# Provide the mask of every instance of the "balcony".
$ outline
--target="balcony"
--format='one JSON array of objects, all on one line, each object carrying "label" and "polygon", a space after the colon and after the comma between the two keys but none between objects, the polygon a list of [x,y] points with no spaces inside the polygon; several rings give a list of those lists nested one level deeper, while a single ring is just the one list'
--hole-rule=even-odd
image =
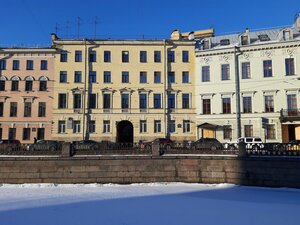
[{"label": "balcony", "polygon": [[300,121],[300,109],[295,109],[291,110],[285,109],[281,109],[280,114],[280,118],[281,122],[285,122]]}]

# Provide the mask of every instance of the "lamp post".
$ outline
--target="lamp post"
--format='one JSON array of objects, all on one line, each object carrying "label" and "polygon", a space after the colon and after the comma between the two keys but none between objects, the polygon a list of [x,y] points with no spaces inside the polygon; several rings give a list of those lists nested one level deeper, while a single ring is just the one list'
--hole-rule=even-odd
[{"label": "lamp post", "polygon": [[235,68],[235,84],[236,102],[236,123],[237,135],[237,139],[241,137],[241,116],[240,99],[240,86],[239,69],[239,55],[243,54],[239,47],[235,46],[234,49]]}]

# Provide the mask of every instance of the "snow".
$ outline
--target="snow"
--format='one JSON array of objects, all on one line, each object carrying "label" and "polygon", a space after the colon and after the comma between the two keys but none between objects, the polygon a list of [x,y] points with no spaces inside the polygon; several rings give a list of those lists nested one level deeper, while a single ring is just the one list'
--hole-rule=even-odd
[{"label": "snow", "polygon": [[69,184],[65,185],[47,184],[30,184],[16,185],[4,184],[0,186],[0,225],[86,225],[191,225],[195,224],[214,225],[254,225],[258,224],[267,225],[290,225],[299,224],[298,220],[300,208],[300,190],[284,188],[273,188],[247,187],[228,184],[218,184],[214,185],[202,184],[168,183],[153,183],[149,184],[117,185],[113,184]]}]

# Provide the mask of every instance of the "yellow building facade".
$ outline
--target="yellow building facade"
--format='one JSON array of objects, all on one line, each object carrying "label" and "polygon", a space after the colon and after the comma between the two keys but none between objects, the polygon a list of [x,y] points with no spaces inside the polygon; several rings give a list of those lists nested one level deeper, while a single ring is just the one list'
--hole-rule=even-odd
[{"label": "yellow building facade", "polygon": [[117,141],[118,142],[137,142],[141,140],[150,140],[160,137],[169,137],[176,140],[195,140],[196,136],[195,118],[196,114],[195,95],[195,70],[194,57],[195,42],[191,40],[82,40],[59,39],[53,33],[52,38],[52,46],[58,50],[55,60],[52,139],[71,141],[84,139]]}]

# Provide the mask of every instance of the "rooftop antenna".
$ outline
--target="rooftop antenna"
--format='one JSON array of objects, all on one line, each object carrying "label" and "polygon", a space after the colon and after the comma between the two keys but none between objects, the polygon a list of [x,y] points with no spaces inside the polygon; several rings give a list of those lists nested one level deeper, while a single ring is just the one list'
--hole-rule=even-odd
[{"label": "rooftop antenna", "polygon": [[60,31],[59,25],[56,21],[55,26],[55,33],[57,36],[59,29]]},{"label": "rooftop antenna", "polygon": [[94,37],[96,40],[97,34],[97,26],[99,23],[99,21],[97,15],[94,19],[93,23],[94,25]]},{"label": "rooftop antenna", "polygon": [[79,40],[80,28],[80,27],[82,23],[82,21],[80,17],[77,17],[77,36]]},{"label": "rooftop antenna", "polygon": [[66,38],[68,38],[69,34],[70,23],[67,19],[66,24]]}]

